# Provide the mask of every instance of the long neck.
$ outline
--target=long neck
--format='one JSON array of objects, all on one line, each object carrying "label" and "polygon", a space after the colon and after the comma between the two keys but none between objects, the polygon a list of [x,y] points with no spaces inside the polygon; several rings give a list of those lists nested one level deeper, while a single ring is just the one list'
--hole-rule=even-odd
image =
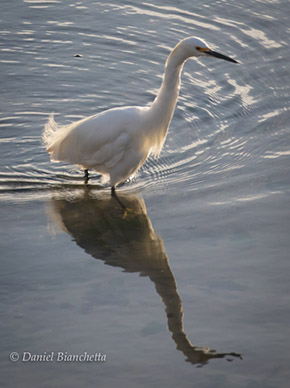
[{"label": "long neck", "polygon": [[155,99],[150,108],[150,113],[154,124],[152,128],[155,132],[156,141],[159,145],[160,150],[161,149],[167,133],[168,128],[172,118],[175,108],[179,93],[180,85],[180,77],[183,64],[187,58],[182,55],[182,51],[178,44],[172,51],[167,60],[165,67],[165,71],[160,89]]}]

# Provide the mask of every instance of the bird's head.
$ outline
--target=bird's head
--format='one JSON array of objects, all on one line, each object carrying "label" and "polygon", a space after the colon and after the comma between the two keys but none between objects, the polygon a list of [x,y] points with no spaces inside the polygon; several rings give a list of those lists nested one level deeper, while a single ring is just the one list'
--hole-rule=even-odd
[{"label": "bird's head", "polygon": [[229,57],[219,53],[210,49],[209,45],[203,40],[199,38],[195,37],[189,37],[180,42],[186,52],[187,56],[189,57],[210,56],[211,56],[229,61],[234,63],[238,63],[237,61]]}]

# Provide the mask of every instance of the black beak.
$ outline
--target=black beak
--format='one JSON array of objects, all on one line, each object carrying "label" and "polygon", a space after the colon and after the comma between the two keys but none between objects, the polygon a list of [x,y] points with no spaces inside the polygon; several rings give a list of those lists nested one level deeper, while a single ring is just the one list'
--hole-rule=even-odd
[{"label": "black beak", "polygon": [[219,53],[211,50],[206,50],[208,51],[204,51],[204,53],[217,58],[223,59],[227,61],[233,62],[234,63],[238,63],[237,61],[229,57]]}]

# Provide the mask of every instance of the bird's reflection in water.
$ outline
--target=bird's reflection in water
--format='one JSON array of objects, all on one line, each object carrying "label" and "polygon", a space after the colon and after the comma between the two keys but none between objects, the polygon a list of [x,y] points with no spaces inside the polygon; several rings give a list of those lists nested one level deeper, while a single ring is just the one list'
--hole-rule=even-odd
[{"label": "bird's reflection in water", "polygon": [[178,294],[176,282],[169,263],[161,237],[156,235],[146,211],[144,200],[135,195],[119,196],[125,205],[131,209],[126,218],[122,218],[122,211],[114,199],[108,196],[96,197],[87,188],[80,196],[70,198],[65,196],[52,199],[49,214],[50,218],[57,221],[63,229],[73,237],[74,241],[90,255],[105,262],[105,264],[122,268],[127,272],[137,272],[144,276],[148,276],[154,285],[165,306],[168,327],[176,344],[176,348],[184,354],[187,360],[193,364],[203,365],[213,358],[225,358],[241,357],[235,353],[219,353],[207,347],[200,347],[192,345],[184,332],[183,323],[183,309],[181,300]]}]

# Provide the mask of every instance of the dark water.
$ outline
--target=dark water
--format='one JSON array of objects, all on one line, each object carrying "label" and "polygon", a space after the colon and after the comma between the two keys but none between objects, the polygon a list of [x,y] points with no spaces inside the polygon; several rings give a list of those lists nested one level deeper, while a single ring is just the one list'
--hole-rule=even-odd
[{"label": "dark water", "polygon": [[[122,2],[11,0],[0,3],[1,97],[0,135],[1,273],[1,361],[0,386],[75,386],[146,387],[150,386],[187,387],[289,387],[290,292],[289,277],[290,175],[289,1],[195,1]],[[190,35],[203,37],[216,49],[239,60],[239,66],[216,60],[190,60],[184,67],[180,97],[164,148],[158,161],[149,159],[133,180],[120,189],[120,197],[132,211],[123,219],[121,210],[95,175],[89,189],[83,185],[82,172],[71,166],[51,163],[40,142],[43,127],[50,113],[54,112],[58,122],[64,124],[114,106],[146,104],[153,100],[160,84],[165,61],[170,49],[181,39]],[[100,353],[107,356],[105,362],[57,362],[57,351],[75,355]],[[54,353],[53,361],[23,362],[23,352],[40,355]],[[10,352],[19,352],[20,360],[16,363],[9,360]]]}]

